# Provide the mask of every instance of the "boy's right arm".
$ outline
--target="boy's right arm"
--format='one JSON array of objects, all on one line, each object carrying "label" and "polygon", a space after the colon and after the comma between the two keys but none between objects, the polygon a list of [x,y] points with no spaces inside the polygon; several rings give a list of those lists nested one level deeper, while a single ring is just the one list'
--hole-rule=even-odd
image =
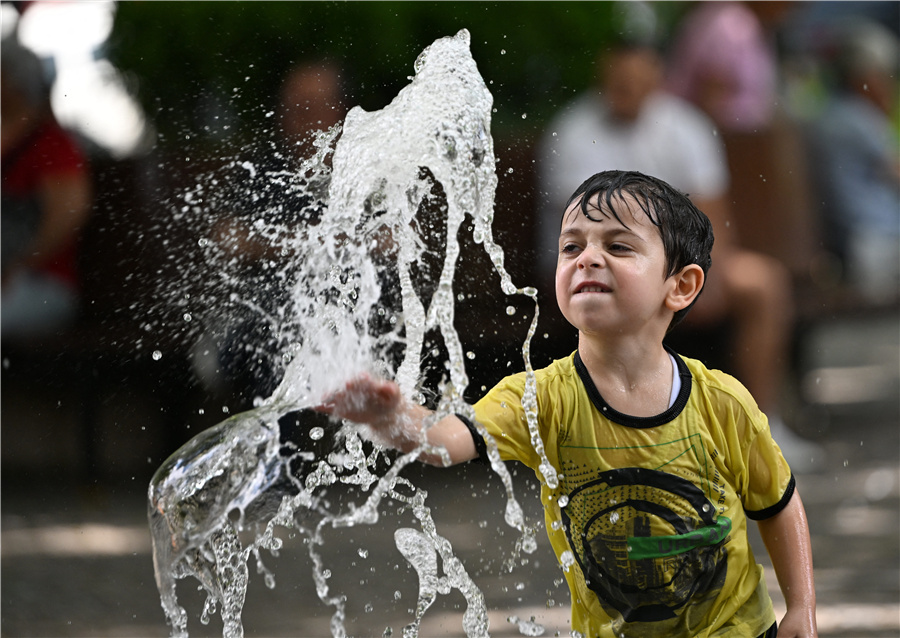
[{"label": "boy's right arm", "polygon": [[[411,403],[403,397],[397,384],[363,374],[349,381],[344,388],[334,393],[322,404],[316,407],[317,411],[349,420],[367,427],[368,437],[377,443],[404,452],[412,451],[427,442],[429,446],[445,449],[451,465],[475,459],[478,454],[469,428],[455,415],[447,415],[426,429],[425,425],[434,413],[423,406]],[[419,458],[424,462],[437,466],[446,465],[440,452],[426,449]]]}]

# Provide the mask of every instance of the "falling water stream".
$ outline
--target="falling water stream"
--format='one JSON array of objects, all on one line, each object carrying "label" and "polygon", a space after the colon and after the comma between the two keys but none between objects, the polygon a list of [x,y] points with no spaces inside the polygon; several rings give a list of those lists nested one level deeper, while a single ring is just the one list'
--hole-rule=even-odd
[{"label": "falling water stream", "polygon": [[[261,550],[277,553],[284,529],[306,536],[318,597],[332,608],[331,635],[345,636],[345,597],[330,591],[327,567],[319,551],[330,529],[373,524],[380,519],[386,499],[406,504],[420,527],[395,529],[395,544],[419,576],[419,594],[413,617],[403,631],[404,638],[417,636],[420,621],[436,597],[458,589],[468,604],[461,623],[467,636],[489,635],[485,598],[432,520],[425,493],[399,474],[423,452],[421,448],[390,461],[381,475],[376,470],[387,456],[378,446],[367,445],[353,424],[343,424],[336,438],[344,447],[323,457],[295,448],[286,455],[279,437],[279,420],[286,414],[311,408],[352,377],[364,371],[395,379],[407,397],[420,397],[421,364],[428,331],[440,333],[449,357],[448,373],[441,384],[437,415],[472,412],[462,397],[468,383],[463,349],[454,326],[454,277],[460,252],[458,233],[467,218],[474,242],[483,246],[494,266],[503,295],[524,295],[535,300],[535,313],[522,350],[527,377],[525,406],[534,446],[544,460],[540,472],[552,488],[557,474],[546,460],[537,430],[537,411],[529,349],[538,319],[535,289],[515,287],[504,266],[504,254],[491,235],[497,166],[490,131],[492,98],[469,52],[469,32],[434,41],[415,61],[415,74],[389,105],[374,113],[352,108],[342,125],[319,135],[317,152],[302,168],[319,183],[328,183],[327,207],[318,222],[297,230],[290,238],[289,252],[300,270],[289,299],[291,338],[283,380],[270,397],[194,437],[160,466],[150,484],[148,509],[157,584],[173,638],[187,637],[187,611],[177,602],[176,581],[195,577],[207,594],[201,620],[220,613],[226,638],[243,636],[241,613],[248,585],[248,563],[253,557],[271,587],[272,576],[262,563]],[[507,492],[505,522],[520,533],[519,547],[534,552],[535,538],[513,493],[511,477],[488,436],[488,455]],[[428,228],[417,222],[416,214],[433,196],[435,183],[443,189],[441,229]],[[321,496],[325,487],[345,484],[365,494],[363,502],[339,509]],[[385,271],[400,279],[393,292],[400,310],[385,307]],[[418,284],[427,259],[443,259],[431,286]],[[429,249],[429,232],[446,236],[439,250]],[[300,477],[290,467],[299,460],[307,470]],[[323,159],[333,151],[331,169]]]}]

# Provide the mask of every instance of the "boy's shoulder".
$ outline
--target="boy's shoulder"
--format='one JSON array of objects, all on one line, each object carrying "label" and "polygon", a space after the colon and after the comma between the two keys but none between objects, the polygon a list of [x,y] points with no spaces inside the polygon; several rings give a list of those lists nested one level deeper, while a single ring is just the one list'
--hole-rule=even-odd
[{"label": "boy's shoulder", "polygon": [[[544,367],[532,371],[540,392],[541,388],[545,390],[550,386],[555,386],[561,383],[570,383],[577,375],[575,360],[575,352],[568,356],[554,360]],[[527,381],[528,372],[523,370],[508,375],[500,380],[494,387],[492,392],[500,389],[523,392]]]},{"label": "boy's shoulder", "polygon": [[[576,360],[576,351],[569,355],[552,361],[544,367],[533,371],[536,386],[539,400],[543,397],[556,396],[561,392],[567,394],[578,389],[580,383]],[[502,389],[521,393],[525,392],[529,374],[525,371],[519,371],[504,378],[495,386],[494,390]]]},{"label": "boy's shoulder", "polygon": [[679,355],[684,362],[691,375],[691,379],[697,391],[705,394],[716,403],[732,403],[736,402],[753,411],[758,410],[756,402],[749,390],[737,379],[730,374],[718,369],[709,368],[699,360]]},{"label": "boy's shoulder", "polygon": [[561,392],[565,394],[578,391],[583,385],[582,377],[585,371],[579,371],[579,367],[585,368],[576,350],[569,355],[555,360],[545,367],[535,371],[536,382],[540,392],[556,394]]}]

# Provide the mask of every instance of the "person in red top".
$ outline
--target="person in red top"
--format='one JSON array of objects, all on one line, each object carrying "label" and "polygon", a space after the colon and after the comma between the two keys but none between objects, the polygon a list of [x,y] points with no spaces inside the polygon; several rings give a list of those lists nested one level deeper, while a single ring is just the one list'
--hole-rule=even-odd
[{"label": "person in red top", "polygon": [[42,72],[40,60],[10,35],[2,44],[0,140],[2,183],[2,338],[7,339],[58,331],[69,325],[77,316],[79,300],[79,279],[77,269],[77,247],[79,235],[92,210],[92,185],[87,159],[75,140],[55,120],[49,105],[49,89]]}]

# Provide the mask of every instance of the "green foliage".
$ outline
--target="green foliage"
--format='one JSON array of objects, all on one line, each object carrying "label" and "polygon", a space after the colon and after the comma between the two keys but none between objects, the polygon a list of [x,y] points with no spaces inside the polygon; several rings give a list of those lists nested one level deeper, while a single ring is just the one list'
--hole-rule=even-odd
[{"label": "green foliage", "polygon": [[132,79],[142,104],[163,134],[176,137],[204,132],[217,118],[248,136],[265,124],[265,113],[273,108],[280,80],[291,66],[306,59],[332,58],[346,71],[346,102],[369,110],[382,108],[408,81],[415,58],[430,42],[465,28],[471,32],[473,55],[495,99],[494,129],[527,136],[536,133],[542,121],[591,81],[594,55],[620,26],[621,4],[610,2],[213,2],[120,2],[109,52],[112,61]]}]

